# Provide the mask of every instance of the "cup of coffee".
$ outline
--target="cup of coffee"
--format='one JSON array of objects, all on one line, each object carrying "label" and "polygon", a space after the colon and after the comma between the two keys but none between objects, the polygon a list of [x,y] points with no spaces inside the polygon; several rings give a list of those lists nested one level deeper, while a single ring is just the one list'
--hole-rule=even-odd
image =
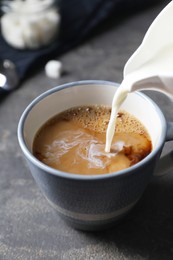
[{"label": "cup of coffee", "polygon": [[106,81],[81,81],[58,86],[44,93],[31,102],[22,114],[18,126],[18,140],[33,177],[44,195],[48,201],[64,220],[76,228],[83,230],[97,230],[109,227],[127,214],[137,203],[154,174],[163,174],[168,168],[173,166],[172,151],[160,160],[160,155],[165,142],[173,139],[173,123],[168,123],[158,106],[147,96],[138,92],[130,93],[120,109],[118,116],[115,136],[110,153],[104,153],[106,129],[109,119],[112,100],[118,84]]}]

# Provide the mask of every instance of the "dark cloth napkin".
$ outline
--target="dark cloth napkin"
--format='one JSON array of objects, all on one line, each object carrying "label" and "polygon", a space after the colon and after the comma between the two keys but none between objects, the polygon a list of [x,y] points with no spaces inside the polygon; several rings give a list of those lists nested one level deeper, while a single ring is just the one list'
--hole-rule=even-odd
[{"label": "dark cloth napkin", "polygon": [[61,0],[59,1],[57,0],[57,3],[61,17],[61,29],[53,43],[46,47],[35,50],[18,50],[10,46],[6,43],[0,34],[0,60],[9,59],[14,62],[17,67],[20,79],[21,80],[27,77],[30,71],[33,71],[39,68],[45,62],[49,59],[57,57],[61,55],[74,47],[78,45],[93,33],[99,28],[103,22],[113,17],[116,19],[123,19],[128,15],[141,10],[152,5],[160,1],[158,0]]}]

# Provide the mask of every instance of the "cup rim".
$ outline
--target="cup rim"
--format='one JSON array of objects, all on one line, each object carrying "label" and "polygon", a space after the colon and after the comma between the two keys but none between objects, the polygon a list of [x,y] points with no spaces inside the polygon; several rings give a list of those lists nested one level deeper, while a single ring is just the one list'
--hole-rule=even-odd
[{"label": "cup rim", "polygon": [[148,102],[152,104],[159,115],[160,120],[163,126],[159,140],[154,150],[148,155],[138,163],[127,168],[116,172],[102,174],[90,175],[85,175],[65,172],[55,169],[43,163],[36,158],[29,150],[25,141],[24,130],[23,132],[25,121],[29,113],[35,105],[48,96],[60,90],[76,86],[83,85],[100,85],[98,84],[115,86],[116,87],[120,85],[119,83],[103,80],[83,80],[81,81],[76,81],[68,83],[62,84],[44,92],[37,97],[26,107],[21,116],[19,120],[17,131],[18,140],[20,147],[27,159],[31,162],[36,166],[42,170],[56,176],[69,179],[82,180],[98,180],[110,178],[117,176],[123,176],[132,174],[136,169],[138,169],[154,157],[163,145],[165,140],[166,135],[167,125],[166,120],[162,112],[158,106],[151,98],[144,94],[138,91],[135,91],[135,94],[140,96]]}]

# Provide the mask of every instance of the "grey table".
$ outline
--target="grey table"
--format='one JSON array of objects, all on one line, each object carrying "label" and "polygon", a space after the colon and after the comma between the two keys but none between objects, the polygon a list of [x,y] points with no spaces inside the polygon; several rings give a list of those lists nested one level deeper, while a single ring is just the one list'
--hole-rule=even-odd
[{"label": "grey table", "polygon": [[[60,58],[66,73],[59,79],[53,80],[45,76],[44,69],[30,78],[22,84],[21,88],[12,93],[0,103],[0,256],[0,260],[27,259],[63,259],[67,260],[112,259],[137,259],[149,259],[164,260],[173,259],[173,173],[169,172],[166,176],[153,179],[139,202],[132,212],[120,223],[110,230],[94,233],[81,232],[73,229],[65,224],[48,204],[35,183],[24,160],[18,144],[16,133],[19,118],[25,107],[39,94],[57,85],[67,82],[88,79],[100,79],[121,82],[124,64],[140,43],[149,25],[162,8],[163,4],[132,16],[118,24],[112,24],[108,26],[99,34]],[[168,120],[173,120],[173,104],[163,95],[152,92],[146,93],[153,98],[163,111]],[[167,153],[173,146],[173,142],[165,145],[163,153]]]}]

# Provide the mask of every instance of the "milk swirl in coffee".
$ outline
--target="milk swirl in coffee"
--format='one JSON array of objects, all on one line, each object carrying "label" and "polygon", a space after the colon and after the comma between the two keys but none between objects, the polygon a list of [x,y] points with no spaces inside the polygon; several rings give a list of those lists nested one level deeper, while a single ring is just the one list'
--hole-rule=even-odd
[{"label": "milk swirl in coffee", "polygon": [[116,123],[116,134],[114,134],[110,153],[105,152],[105,141],[106,131],[110,116],[111,108],[104,106],[83,106],[69,109],[55,116],[43,125],[36,135],[33,146],[33,153],[42,162],[54,168],[65,172],[89,175],[101,174],[115,172],[129,167],[143,159],[151,152],[152,146],[150,138],[144,126],[132,115],[124,111],[119,111]]}]

